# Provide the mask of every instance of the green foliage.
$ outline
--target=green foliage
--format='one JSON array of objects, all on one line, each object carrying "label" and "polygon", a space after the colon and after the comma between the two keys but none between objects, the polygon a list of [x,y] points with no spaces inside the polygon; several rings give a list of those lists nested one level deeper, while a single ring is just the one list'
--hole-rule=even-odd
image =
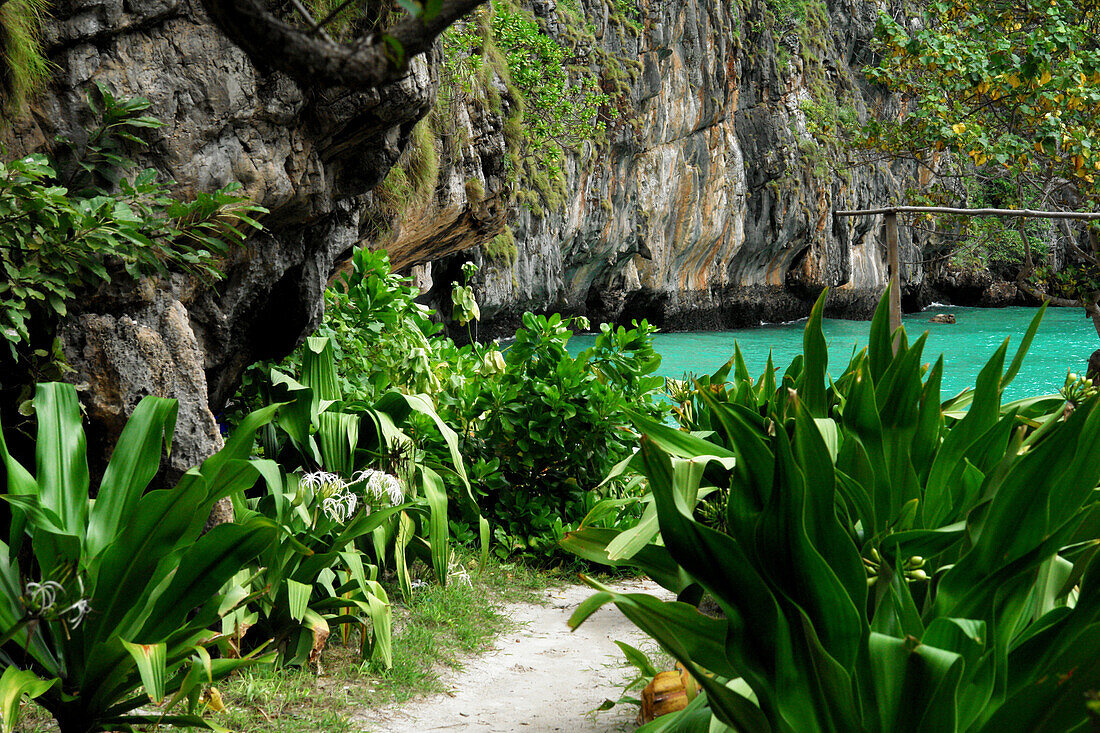
[{"label": "green foliage", "polygon": [[779,28],[795,27],[800,28],[806,25],[810,19],[827,13],[824,4],[821,0],[766,0],[768,8],[772,13]]},{"label": "green foliage", "polygon": [[568,51],[544,33],[529,14],[507,3],[497,1],[495,5],[491,25],[495,43],[505,56],[509,81],[519,92],[527,154],[534,156],[559,156],[561,145],[572,145],[592,137],[603,128],[597,117],[600,106],[609,100],[597,87],[593,78],[569,79]]},{"label": "green foliage", "polygon": [[[925,169],[932,184],[920,193],[928,203],[945,204],[956,199],[956,180],[975,180],[1007,205],[1029,205],[1034,208],[1080,208],[1100,201],[1096,175],[1100,168],[1100,152],[1095,143],[1100,97],[1100,4],[1095,0],[1057,0],[1032,4],[1003,0],[977,3],[966,0],[936,0],[927,6],[917,30],[910,30],[880,11],[877,63],[866,70],[869,78],[906,97],[905,113],[898,119],[871,120],[856,135],[858,143],[894,159],[910,159]],[[1021,226],[1012,235],[990,231],[969,233],[1002,240],[992,250],[1023,248],[1017,279],[1022,289],[1037,296],[1049,277],[1031,278],[1035,268],[1027,227]],[[1068,269],[1096,270],[1099,244],[1092,232],[1088,246],[1069,246]],[[1098,296],[1096,291],[1047,291],[1080,303],[1094,313]],[[1089,273],[1069,273],[1061,285],[1090,281]],[[985,245],[979,240],[967,246],[980,252]]]},{"label": "green foliage", "polygon": [[[259,466],[247,460],[255,431],[271,419],[272,408],[247,417],[222,450],[185,474],[175,488],[147,491],[175,428],[176,402],[148,396],[139,403],[119,439],[93,500],[90,490],[86,446],[75,389],[70,384],[39,384],[34,404],[38,425],[34,475],[14,459],[0,433],[0,457],[4,465],[5,529],[0,547],[0,635],[0,710],[7,725],[17,714],[22,690],[53,715],[63,733],[116,730],[142,724],[208,727],[201,717],[200,694],[205,685],[259,659],[213,659],[208,649],[219,636],[209,628],[244,600],[219,591],[225,582],[272,543],[277,528],[262,517],[239,524],[223,524],[201,533],[215,501],[261,478]],[[149,712],[149,701],[163,706]]]},{"label": "green foliage", "polygon": [[89,131],[85,146],[67,145],[68,154],[55,162],[37,153],[0,165],[0,262],[5,276],[0,285],[0,327],[14,360],[19,361],[32,338],[37,322],[65,316],[72,300],[120,277],[164,276],[170,271],[183,271],[210,282],[220,276],[216,262],[230,243],[242,240],[246,234],[240,226],[261,227],[251,216],[264,210],[236,194],[237,183],[186,202],[173,198],[152,169],[127,177],[135,164],[123,156],[125,142],[145,144],[134,134],[137,130],[162,126],[161,122],[142,114],[150,105],[145,99],[118,100],[102,85],[88,100],[99,121]]},{"label": "green foliage", "polygon": [[[468,21],[456,24],[442,35],[445,54],[442,100],[472,99],[504,117],[504,131],[512,172],[522,187],[516,199],[536,213],[559,210],[564,200],[564,180],[560,180],[564,150],[576,149],[582,142],[602,139],[608,121],[618,115],[610,96],[601,89],[600,76],[582,59],[591,49],[580,49],[567,38],[554,38],[530,12],[507,0],[497,0],[490,5],[476,10]],[[557,16],[567,29],[585,25],[586,20],[563,3]],[[507,88],[507,109],[494,86],[498,77]],[[628,89],[618,91],[621,97]]]},{"label": "green foliage", "polygon": [[[273,369],[271,377],[273,400],[285,406],[279,410],[273,429],[263,436],[263,453],[287,469],[298,468],[305,474],[321,471],[343,487],[337,492],[346,499],[352,486],[360,493],[350,498],[350,508],[386,501],[402,505],[400,513],[385,511],[384,522],[368,543],[360,542],[360,548],[376,565],[396,571],[406,597],[410,594],[407,567],[413,557],[420,557],[434,568],[438,583],[446,584],[449,552],[448,499],[440,473],[446,473],[470,495],[467,476],[455,433],[440,419],[427,395],[388,391],[372,403],[344,400],[339,392],[333,348],[329,338],[308,338],[303,357],[301,383]],[[426,452],[421,444],[437,445],[428,439],[428,434],[444,447],[439,452]],[[385,483],[391,489],[383,494],[377,488]],[[360,479],[367,474],[380,474],[373,480]],[[395,475],[387,479],[381,471]]]},{"label": "green foliage", "polygon": [[1004,0],[976,3],[960,0],[937,0],[930,4],[921,30],[911,33],[883,12],[879,24],[881,61],[867,70],[868,76],[913,100],[900,121],[872,121],[865,130],[866,143],[884,151],[919,158],[929,165],[938,151],[950,151],[977,167],[1000,167],[1039,186],[1059,178],[1069,181],[1082,196],[1095,201],[1100,194],[1094,179],[1100,164],[1094,138],[1100,99],[1100,47],[1097,42],[1100,19],[1096,0],[1055,0],[1035,5]]},{"label": "green foliage", "polygon": [[49,71],[49,62],[45,59],[41,45],[40,24],[47,6],[46,0],[10,0],[0,5],[0,108],[4,113],[3,118],[19,113],[28,100],[46,81]]},{"label": "green foliage", "polygon": [[342,388],[349,397],[367,399],[382,394],[391,387],[430,394],[440,386],[439,377],[433,367],[434,344],[429,340],[441,331],[442,325],[431,321],[429,308],[414,302],[420,292],[407,279],[392,272],[385,252],[360,249],[353,254],[353,268],[339,277],[326,294],[326,318],[319,333],[334,339],[338,372],[345,381]]},{"label": "green foliage", "polygon": [[506,224],[501,232],[483,246],[483,251],[491,263],[499,263],[510,267],[518,256],[518,251],[513,230]]},{"label": "green foliage", "polygon": [[454,424],[466,426],[466,455],[483,470],[475,487],[503,552],[530,552],[536,557],[542,555],[590,510],[600,495],[593,490],[616,462],[629,453],[634,436],[626,429],[628,409],[658,414],[651,396],[663,381],[651,375],[661,361],[652,348],[652,328],[644,321],[631,330],[604,324],[594,346],[573,358],[566,349],[572,323],[557,316],[538,316],[528,313],[495,373],[477,383],[476,387],[445,396],[440,412]]},{"label": "green foliage", "polygon": [[[350,625],[360,632],[362,658],[375,659],[388,668],[393,662],[391,612],[388,596],[378,581],[378,566],[369,563],[353,544],[369,534],[407,504],[374,511],[359,498],[365,493],[364,481],[346,482],[335,475],[320,472],[303,475],[282,472],[271,462],[264,469],[270,472],[265,494],[248,500],[243,491],[234,496],[234,512],[239,522],[262,516],[280,527],[280,538],[261,556],[258,568],[243,570],[228,583],[229,591],[256,599],[223,620],[223,632],[236,638],[238,649],[244,644],[243,637],[251,628],[252,639],[273,641],[283,666],[317,662],[333,627]],[[390,498],[373,495],[368,500],[376,501]]]},{"label": "green foliage", "polygon": [[[573,358],[567,349],[571,323],[558,317],[527,315],[514,343],[502,350],[476,343],[461,347],[442,335],[429,310],[415,302],[417,290],[390,270],[385,253],[360,250],[354,256],[352,270],[342,276],[326,296],[326,317],[318,333],[332,342],[337,394],[375,408],[391,389],[423,400],[458,439],[458,451],[469,470],[470,484],[447,466],[460,464],[441,426],[411,414],[408,435],[421,461],[435,468],[448,492],[453,534],[468,542],[487,531],[482,514],[494,525],[502,554],[549,550],[566,529],[580,521],[599,496],[618,487],[595,489],[611,466],[630,451],[627,409],[654,415],[660,412],[652,397],[663,381],[652,376],[660,361],[652,346],[653,328],[644,322],[631,329],[603,326],[594,347]],[[243,404],[253,407],[263,403],[257,390],[266,381],[262,372],[254,369],[246,379]],[[457,287],[455,310],[474,320],[476,303],[465,285]],[[284,369],[297,369],[310,356],[308,347],[284,362]],[[307,471],[325,463],[319,458],[300,463]],[[269,398],[278,402],[287,398],[273,393]],[[282,456],[285,465],[300,465]],[[477,505],[468,500],[472,488]]]},{"label": "green foliage", "polygon": [[[688,433],[639,420],[645,436],[631,465],[645,477],[654,497],[662,544],[650,543],[631,559],[689,600],[704,591],[717,601],[725,617],[710,619],[683,602],[664,603],[644,594],[618,594],[602,588],[570,620],[574,626],[603,604],[611,601],[687,666],[706,694],[678,716],[684,730],[728,729],[743,731],[918,730],[941,731],[1074,731],[1087,726],[1086,693],[1100,685],[1100,602],[1094,558],[1100,535],[1094,494],[1100,478],[1100,416],[1094,390],[1066,388],[1063,396],[1039,397],[1001,405],[1001,392],[1017,373],[1041,317],[1039,313],[1006,370],[1007,340],[979,374],[974,389],[940,403],[941,358],[930,370],[921,364],[925,335],[909,345],[902,331],[894,354],[884,298],[874,318],[868,349],[857,353],[837,380],[828,379],[821,298],[806,327],[803,351],[776,386],[770,371],[755,385],[734,356],[732,385],[721,375],[678,396],[695,405],[685,428],[710,425],[712,430]],[[692,514],[700,485],[729,489],[722,529],[704,525]],[[569,538],[572,544],[597,555],[609,537],[587,529]]]}]

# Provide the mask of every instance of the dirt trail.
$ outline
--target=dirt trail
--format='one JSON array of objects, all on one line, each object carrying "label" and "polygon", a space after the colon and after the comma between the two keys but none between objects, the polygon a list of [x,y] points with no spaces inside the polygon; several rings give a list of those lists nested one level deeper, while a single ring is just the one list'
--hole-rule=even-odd
[{"label": "dirt trail", "polygon": [[[579,603],[595,592],[585,585],[546,590],[547,605],[513,604],[504,609],[517,628],[498,639],[491,651],[467,661],[462,672],[449,673],[443,682],[451,691],[400,706],[386,707],[355,719],[362,729],[376,733],[428,733],[433,732],[505,733],[515,731],[526,733],[608,733],[633,730],[634,706],[619,706],[607,712],[589,714],[606,699],[618,699],[630,671],[622,666],[623,656],[613,640],[620,640],[638,646],[647,638],[612,605],[600,609],[573,633],[565,623]],[[634,580],[615,584],[616,589],[672,597],[651,581]]]}]

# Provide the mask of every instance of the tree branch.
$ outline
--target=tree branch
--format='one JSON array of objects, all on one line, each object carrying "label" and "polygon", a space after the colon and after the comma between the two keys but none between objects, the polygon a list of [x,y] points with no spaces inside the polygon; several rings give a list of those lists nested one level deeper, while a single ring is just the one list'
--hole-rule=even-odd
[{"label": "tree branch", "polygon": [[216,25],[258,65],[283,72],[305,87],[344,87],[354,89],[374,88],[395,80],[404,74],[411,58],[428,50],[439,35],[454,22],[481,4],[485,0],[444,0],[439,12],[429,19],[409,18],[380,33],[374,33],[357,39],[349,44],[339,44],[317,37],[312,30],[295,27],[272,14],[261,0],[202,0],[202,4]]}]

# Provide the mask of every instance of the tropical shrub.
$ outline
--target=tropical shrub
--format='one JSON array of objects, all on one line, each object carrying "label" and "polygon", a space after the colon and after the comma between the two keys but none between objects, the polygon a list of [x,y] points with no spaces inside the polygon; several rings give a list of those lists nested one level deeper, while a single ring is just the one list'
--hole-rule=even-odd
[{"label": "tropical shrub", "polygon": [[[371,581],[378,568],[394,570],[406,599],[411,593],[410,562],[420,558],[433,569],[438,583],[446,584],[450,555],[447,492],[441,475],[449,475],[464,488],[464,500],[474,506],[456,434],[439,418],[427,396],[390,391],[371,402],[342,399],[332,338],[310,337],[301,354],[301,382],[273,368],[268,397],[279,406],[274,420],[260,437],[263,455],[298,475],[286,477],[286,499],[296,507],[294,515],[306,523],[289,532],[308,531],[316,542],[346,522],[348,527],[329,538],[337,545],[325,544],[323,552],[365,553]],[[342,486],[337,493],[349,502],[339,521],[330,521],[323,530],[316,524],[337,483]],[[399,505],[397,512],[387,510],[362,521],[349,521],[361,509],[382,501]],[[265,514],[285,526],[290,509],[257,497]],[[323,565],[314,560],[303,565],[314,577],[298,576],[296,582],[314,584]],[[427,453],[420,447],[429,433],[445,447],[440,453]],[[326,476],[322,492],[303,486],[304,476]],[[316,600],[327,603],[330,595],[323,584],[315,586]],[[388,483],[389,492],[373,490],[380,480]],[[348,573],[347,558],[332,555]],[[358,480],[369,473],[381,477],[371,481]],[[372,595],[384,598],[375,587]]]},{"label": "tropical shrub", "polygon": [[116,99],[106,87],[99,84],[87,99],[97,119],[81,145],[63,140],[50,158],[36,153],[0,165],[0,263],[6,275],[0,286],[0,328],[14,361],[48,357],[41,344],[50,333],[49,320],[64,316],[76,296],[117,279],[167,275],[170,270],[186,272],[210,280],[219,278],[218,257],[246,235],[241,226],[261,227],[251,216],[265,211],[237,194],[238,183],[185,202],[172,197],[154,169],[134,173],[136,164],[125,156],[126,145],[145,146],[137,131],[164,126],[162,122],[144,114],[151,104],[145,99]]},{"label": "tropical shrub", "polygon": [[261,477],[256,465],[247,460],[256,430],[272,417],[272,408],[247,417],[219,452],[185,474],[175,488],[147,491],[175,430],[176,401],[147,396],[138,405],[119,438],[94,498],[91,493],[84,434],[75,389],[69,384],[39,384],[33,404],[38,424],[34,475],[10,454],[0,432],[0,458],[4,464],[6,514],[0,546],[0,708],[6,730],[13,726],[24,691],[53,715],[63,733],[123,729],[142,724],[209,727],[201,717],[200,695],[206,685],[260,658],[213,659],[207,648],[219,640],[211,627],[243,600],[221,593],[222,585],[275,540],[275,524],[259,517],[201,532],[215,502]]},{"label": "tropical shrub", "polygon": [[[485,534],[484,517],[492,522],[500,553],[531,552],[535,557],[556,549],[556,542],[613,486],[593,492],[610,467],[633,447],[628,410],[655,417],[662,411],[654,396],[662,381],[652,375],[660,361],[652,346],[653,329],[645,321],[630,328],[603,326],[592,348],[573,358],[567,348],[575,321],[528,314],[513,343],[503,348],[476,343],[458,348],[432,319],[432,312],[414,301],[418,291],[390,269],[385,253],[358,250],[349,271],[326,294],[327,311],[318,334],[331,344],[333,392],[324,399],[343,400],[320,411],[326,413],[401,408],[404,433],[382,447],[377,436],[389,423],[369,420],[360,428],[377,467],[397,472],[394,448],[411,444],[418,463],[432,472],[414,471],[413,479],[433,483],[437,475],[446,489],[453,533],[469,541]],[[274,401],[290,400],[285,376],[267,377],[259,366],[252,368],[240,396],[241,410]],[[295,436],[267,455],[308,472],[322,465],[324,442],[310,450]],[[473,320],[478,314],[468,285],[459,286],[453,299],[456,317]],[[311,341],[279,366],[282,371],[306,370],[320,341]],[[349,479],[352,465],[340,467],[327,469]],[[283,411],[265,436],[286,422]],[[310,434],[304,422],[293,435]],[[288,448],[312,458],[293,458]],[[470,476],[457,469],[461,457]],[[384,530],[393,543],[397,532]],[[355,449],[364,460],[370,451]]]},{"label": "tropical shrub", "polygon": [[505,551],[530,551],[538,556],[555,547],[571,524],[577,523],[601,497],[594,490],[615,463],[630,452],[635,440],[625,411],[631,408],[655,415],[658,410],[651,397],[664,380],[651,376],[661,360],[652,347],[653,328],[644,321],[631,330],[604,325],[593,347],[574,357],[566,350],[573,322],[556,315],[548,317],[527,313],[513,343],[503,353],[503,365],[498,374],[480,381],[473,400],[444,408],[444,415],[459,413],[458,421],[469,428],[465,451],[477,459],[499,469],[499,476],[475,489]]},{"label": "tropical shrub", "polygon": [[[570,620],[574,625],[610,601],[684,663],[705,692],[674,718],[656,721],[646,730],[851,731],[1069,731],[1087,727],[1086,696],[1100,687],[1100,580],[1092,563],[1100,538],[1095,490],[1100,479],[1100,409],[1090,386],[1070,383],[1061,398],[1034,398],[1001,406],[1001,392],[1016,373],[1038,324],[1037,316],[1008,370],[1004,369],[1007,341],[988,361],[971,392],[941,403],[942,357],[930,370],[921,363],[924,335],[909,346],[902,331],[894,354],[884,304],[875,315],[868,349],[856,354],[840,378],[829,381],[820,300],[807,326],[803,353],[770,396],[739,383],[721,402],[710,388],[694,394],[715,429],[705,434],[647,434],[634,461],[653,494],[661,538],[629,558],[690,598],[693,586],[712,596],[724,614],[720,619],[702,615],[691,604],[601,589]],[[703,482],[728,489],[724,525],[718,530],[693,517],[696,488]],[[580,532],[573,543],[598,555],[602,538]]]}]

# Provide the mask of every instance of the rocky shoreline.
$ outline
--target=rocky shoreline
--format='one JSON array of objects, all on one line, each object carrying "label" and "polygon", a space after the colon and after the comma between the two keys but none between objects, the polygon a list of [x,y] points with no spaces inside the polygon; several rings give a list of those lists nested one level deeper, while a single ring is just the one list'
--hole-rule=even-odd
[{"label": "rocky shoreline", "polygon": [[[622,295],[614,301],[616,307],[610,309],[603,303],[590,303],[584,309],[503,307],[480,322],[478,328],[479,339],[510,338],[521,323],[523,313],[529,310],[542,314],[559,313],[568,316],[585,316],[594,324],[606,322],[628,326],[631,321],[645,319],[665,332],[716,331],[750,328],[766,324],[794,321],[808,316],[817,294],[801,296],[788,288],[759,286],[744,288],[722,288],[688,295],[666,294],[644,289]],[[953,282],[922,283],[904,291],[903,308],[905,313],[920,312],[934,303],[947,303],[958,306],[993,308],[1040,305],[1029,296],[1018,291],[1014,283],[1000,280],[960,280]],[[825,317],[855,320],[870,320],[883,290],[851,289],[840,287],[832,290],[826,305]]]}]

